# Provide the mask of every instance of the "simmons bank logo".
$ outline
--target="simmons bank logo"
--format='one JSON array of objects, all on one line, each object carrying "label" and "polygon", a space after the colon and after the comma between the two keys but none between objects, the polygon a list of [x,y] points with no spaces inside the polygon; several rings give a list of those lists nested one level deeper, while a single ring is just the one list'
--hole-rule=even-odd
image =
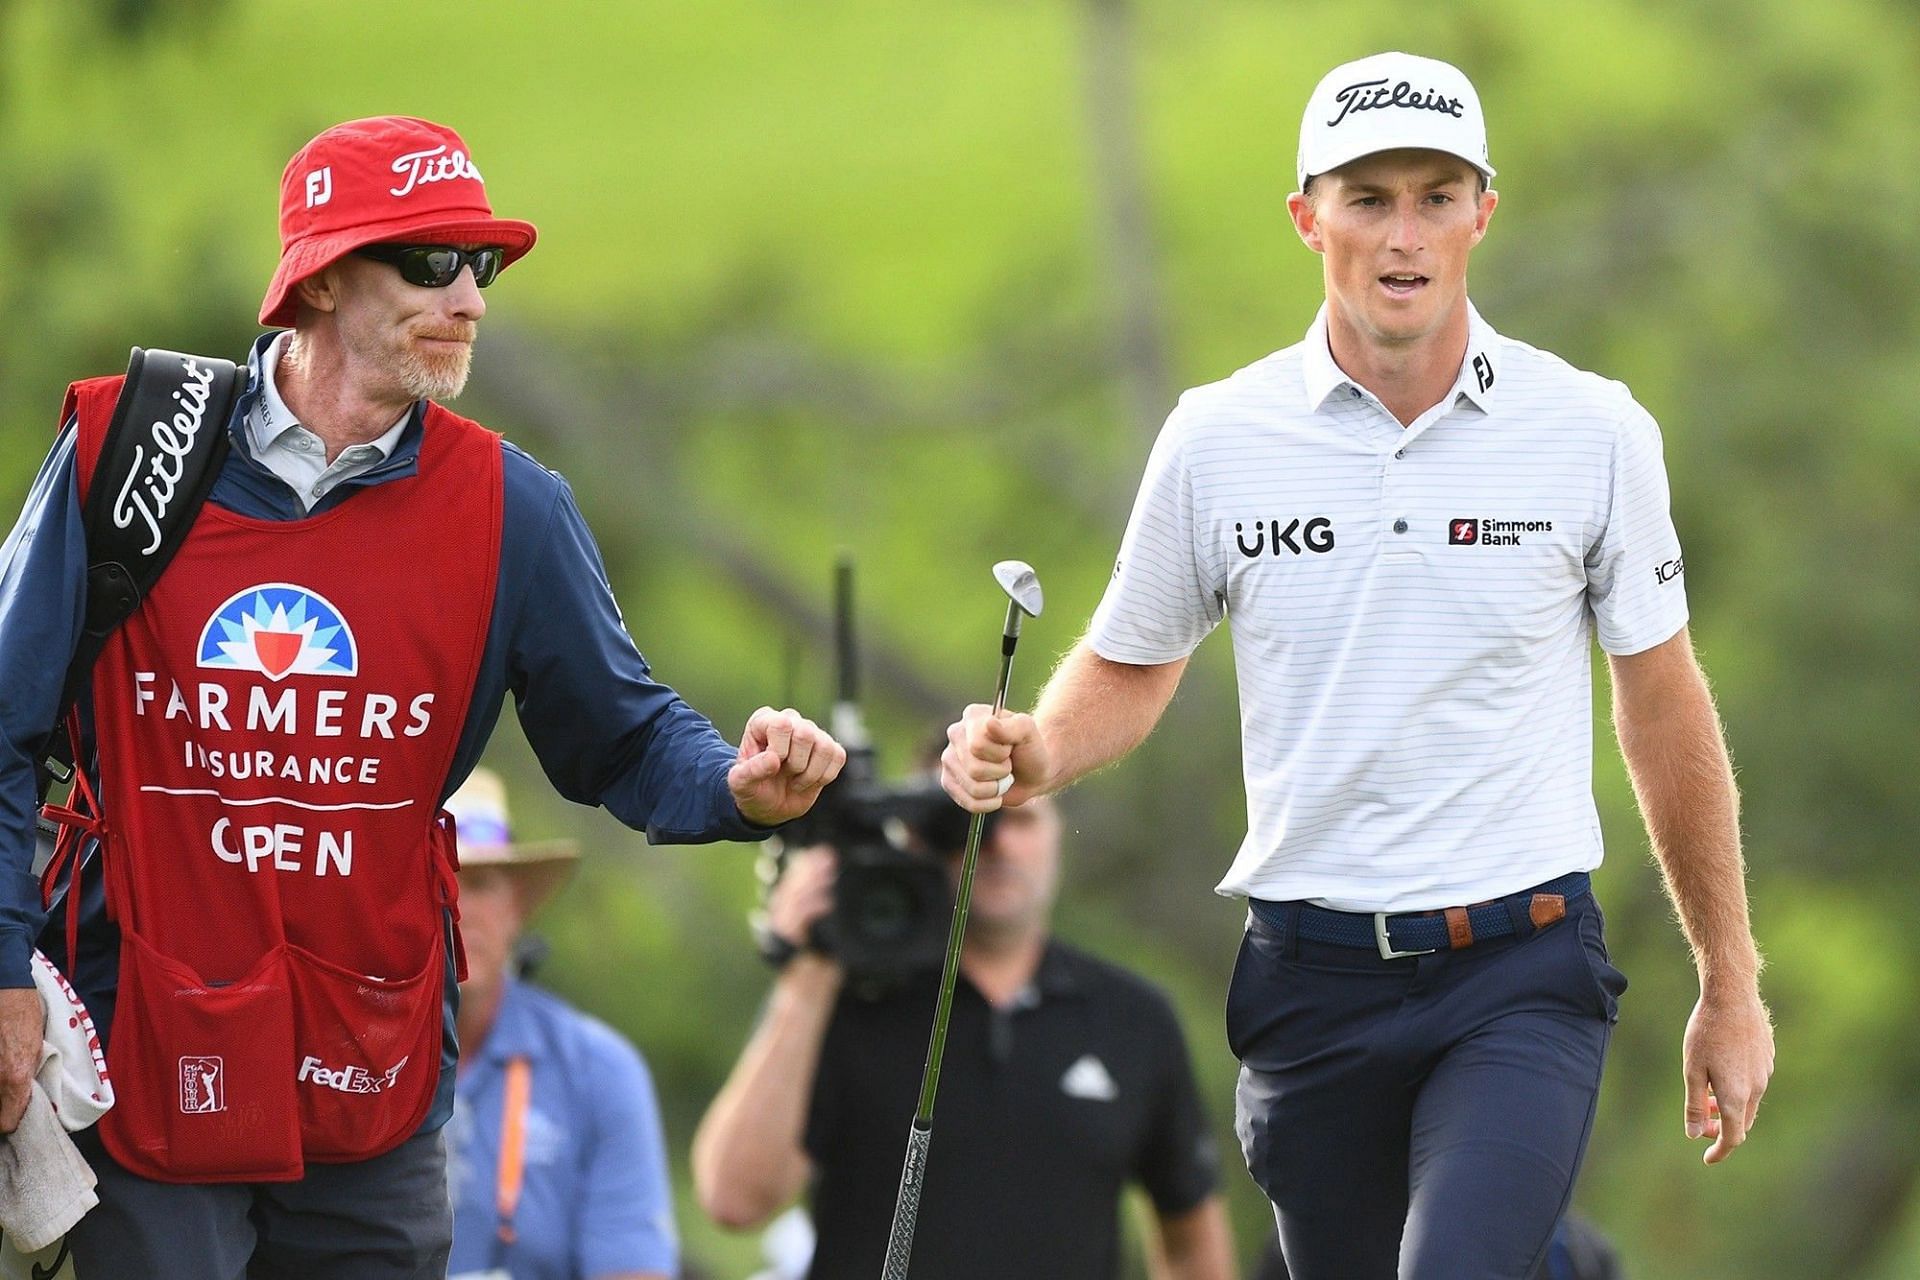
[{"label": "simmons bank logo", "polygon": [[275,682],[289,675],[355,676],[358,672],[358,648],[353,633],[339,611],[320,594],[289,583],[270,583],[248,588],[234,595],[213,613],[202,632],[197,651],[198,666],[256,672]]}]

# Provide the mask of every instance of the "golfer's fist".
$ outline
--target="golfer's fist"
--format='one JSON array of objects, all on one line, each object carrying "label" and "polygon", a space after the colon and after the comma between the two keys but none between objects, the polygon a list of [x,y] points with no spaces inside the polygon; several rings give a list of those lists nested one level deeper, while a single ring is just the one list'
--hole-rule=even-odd
[{"label": "golfer's fist", "polygon": [[791,708],[779,711],[762,706],[747,721],[736,760],[728,774],[728,787],[743,817],[765,826],[779,825],[805,814],[817,799],[820,789],[837,777],[846,760],[846,750],[824,730]]},{"label": "golfer's fist", "polygon": [[1051,767],[1047,747],[1032,716],[1003,710],[996,715],[988,704],[969,704],[961,719],[948,728],[948,743],[941,756],[941,781],[944,789],[964,810],[980,813],[990,812],[1004,805],[1016,806],[1042,793]]}]

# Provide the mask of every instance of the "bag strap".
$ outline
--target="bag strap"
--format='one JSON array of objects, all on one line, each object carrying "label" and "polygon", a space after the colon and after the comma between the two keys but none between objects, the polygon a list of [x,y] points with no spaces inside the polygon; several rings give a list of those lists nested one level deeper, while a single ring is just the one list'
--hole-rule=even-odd
[{"label": "bag strap", "polygon": [[[82,509],[88,559],[85,617],[81,637],[66,674],[56,726],[76,703],[110,634],[138,608],[186,537],[218,475],[228,447],[227,426],[241,383],[235,362],[160,349],[134,348]],[[38,772],[39,796],[43,801],[53,781],[67,781],[78,745],[57,728],[48,741]]]}]

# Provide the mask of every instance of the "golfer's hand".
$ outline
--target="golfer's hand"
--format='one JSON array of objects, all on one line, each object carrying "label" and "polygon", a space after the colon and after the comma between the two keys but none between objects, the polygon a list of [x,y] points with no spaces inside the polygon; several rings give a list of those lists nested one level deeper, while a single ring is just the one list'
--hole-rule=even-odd
[{"label": "golfer's hand", "polygon": [[774,934],[796,948],[807,949],[815,924],[832,909],[838,869],[837,855],[830,845],[815,845],[802,850],[789,859],[780,877],[769,893],[766,906],[767,926]]},{"label": "golfer's hand", "polygon": [[1701,996],[1688,1022],[1683,1045],[1683,1070],[1685,1081],[1685,1130],[1688,1138],[1713,1140],[1703,1159],[1708,1166],[1722,1161],[1749,1136],[1774,1065],[1774,1042],[1770,1017],[1755,987],[1724,999]]},{"label": "golfer's hand", "polygon": [[[1042,792],[1051,767],[1047,747],[1032,716],[1003,710],[996,716],[989,705],[973,703],[966,708],[962,718],[948,728],[948,744],[941,756],[941,785],[964,810],[980,813],[990,812],[1004,805],[1016,806]],[[1007,790],[1002,779],[1013,779]]]},{"label": "golfer's hand", "polygon": [[12,1134],[19,1125],[28,1101],[44,1038],[45,1020],[44,1006],[37,988],[30,987],[0,989],[0,1134]]},{"label": "golfer's hand", "polygon": [[752,714],[744,730],[737,758],[728,775],[728,786],[738,808],[749,821],[772,827],[801,816],[811,808],[822,787],[837,777],[846,760],[846,750],[817,725],[790,708],[781,712],[764,706]]}]

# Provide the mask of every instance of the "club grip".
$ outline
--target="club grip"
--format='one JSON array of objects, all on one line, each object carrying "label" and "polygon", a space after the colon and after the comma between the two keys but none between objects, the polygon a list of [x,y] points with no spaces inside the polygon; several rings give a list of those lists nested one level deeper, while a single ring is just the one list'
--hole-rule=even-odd
[{"label": "club grip", "polygon": [[889,1238],[882,1280],[907,1280],[909,1263],[920,1197],[925,1175],[931,1136],[931,1126],[922,1129],[917,1122],[911,1126],[895,1213]]}]

